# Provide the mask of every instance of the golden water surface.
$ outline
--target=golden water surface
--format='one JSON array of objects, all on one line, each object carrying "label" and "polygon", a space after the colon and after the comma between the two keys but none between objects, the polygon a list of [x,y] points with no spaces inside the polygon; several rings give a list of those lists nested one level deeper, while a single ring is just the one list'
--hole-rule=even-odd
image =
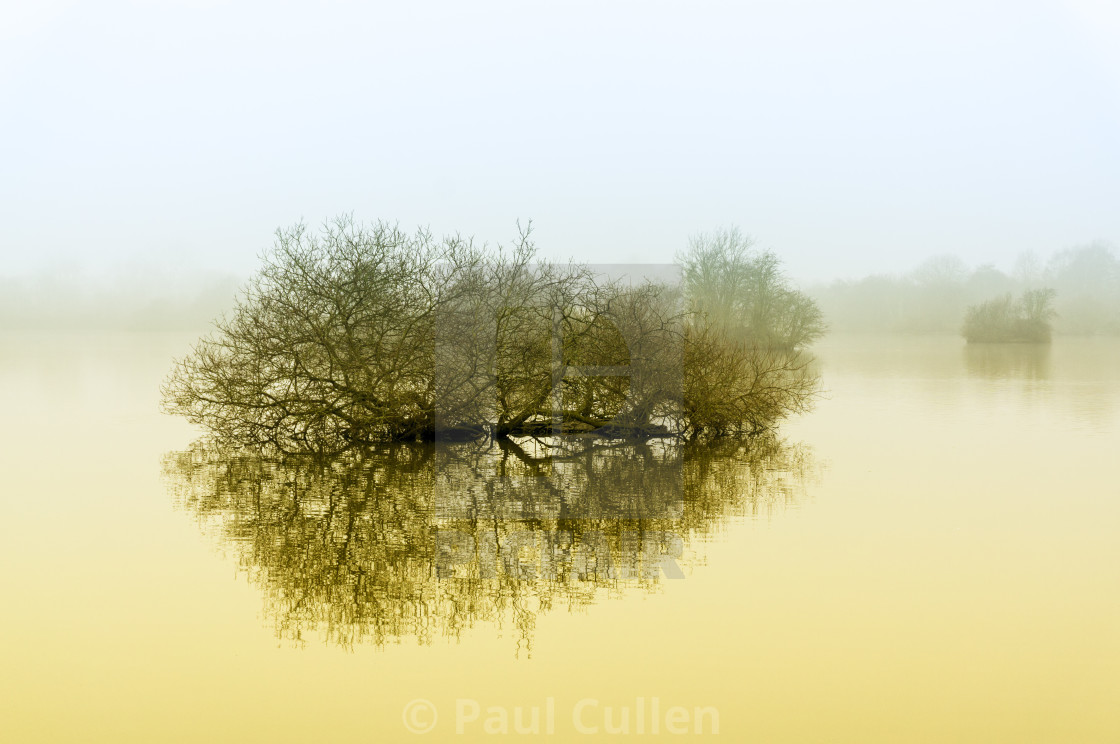
[{"label": "golden water surface", "polygon": [[[707,739],[716,725],[723,740],[750,742],[1120,742],[1120,483],[1114,474],[1120,435],[1120,343],[1098,339],[1058,339],[1051,348],[965,346],[958,338],[832,337],[818,347],[826,394],[812,413],[786,423],[779,440],[743,447],[626,450],[551,460],[532,450],[401,447],[325,462],[277,461],[195,443],[201,432],[158,412],[158,383],[191,336],[147,334],[0,334],[0,742],[258,742],[488,741],[501,716],[539,716],[541,734],[556,741],[587,741],[625,724],[630,738]],[[691,717],[679,736],[664,712],[675,706]],[[428,734],[411,734],[408,726],[435,722]],[[408,718],[415,699],[434,705]]]}]

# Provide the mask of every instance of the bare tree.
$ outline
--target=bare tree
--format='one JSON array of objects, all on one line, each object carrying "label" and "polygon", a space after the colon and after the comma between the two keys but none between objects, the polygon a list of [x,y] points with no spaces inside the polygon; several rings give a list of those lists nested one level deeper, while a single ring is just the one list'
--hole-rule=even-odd
[{"label": "bare tree", "polygon": [[823,315],[812,299],[790,286],[780,270],[780,262],[772,253],[753,251],[753,242],[734,228],[692,238],[688,251],[679,256],[684,269],[685,286],[692,309],[685,342],[682,432],[692,437],[751,435],[772,429],[784,416],[806,410],[820,387],[805,347],[824,333]]},{"label": "bare tree", "polygon": [[438,310],[469,290],[483,255],[470,240],[454,237],[437,241],[425,230],[409,235],[383,222],[367,228],[343,217],[325,226],[321,237],[309,234],[302,225],[277,233],[277,243],[231,317],[218,320],[215,333],[199,342],[190,356],[178,362],[164,387],[165,407],[233,441],[292,451],[336,449],[341,442],[424,438],[434,430],[433,337]]},{"label": "bare tree", "polygon": [[753,241],[734,228],[694,236],[687,250],[678,257],[684,271],[684,284],[693,309],[725,332],[756,346],[793,349],[804,347],[824,334],[825,328],[821,312],[810,298],[792,287],[781,271],[779,259],[772,252],[755,250]]}]

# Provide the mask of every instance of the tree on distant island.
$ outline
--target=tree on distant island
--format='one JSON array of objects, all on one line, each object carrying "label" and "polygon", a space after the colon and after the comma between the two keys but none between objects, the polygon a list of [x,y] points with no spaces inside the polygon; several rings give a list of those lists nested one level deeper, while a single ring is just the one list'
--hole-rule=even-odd
[{"label": "tree on distant island", "polygon": [[1052,329],[1051,322],[1056,316],[1053,306],[1055,290],[1047,288],[1024,291],[1017,300],[1010,294],[968,307],[962,329],[962,333],[969,343],[1047,343],[1051,341]]}]

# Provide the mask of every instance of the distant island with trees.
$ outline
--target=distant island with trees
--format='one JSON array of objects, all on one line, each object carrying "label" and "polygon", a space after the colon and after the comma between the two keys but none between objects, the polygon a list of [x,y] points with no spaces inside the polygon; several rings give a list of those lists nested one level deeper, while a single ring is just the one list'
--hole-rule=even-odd
[{"label": "distant island with trees", "polygon": [[1052,334],[1051,322],[1056,314],[1053,308],[1055,291],[1051,289],[1026,290],[1017,300],[1010,294],[971,306],[967,309],[961,333],[969,343],[1050,343]]},{"label": "distant island with trees", "polygon": [[[809,288],[808,293],[817,301],[833,331],[927,333],[959,333],[963,323],[979,337],[1042,341],[1048,336],[1042,330],[1048,323],[1057,335],[1120,335],[1120,259],[1110,245],[1095,243],[1059,250],[1046,260],[1033,253],[1023,253],[1009,272],[988,264],[971,267],[955,255],[933,256],[912,271],[901,275],[873,275],[855,279],[839,280]],[[1027,307],[1041,299],[1039,291],[1049,291],[1046,314],[1036,306]],[[997,332],[981,331],[985,327],[1003,329]]]}]

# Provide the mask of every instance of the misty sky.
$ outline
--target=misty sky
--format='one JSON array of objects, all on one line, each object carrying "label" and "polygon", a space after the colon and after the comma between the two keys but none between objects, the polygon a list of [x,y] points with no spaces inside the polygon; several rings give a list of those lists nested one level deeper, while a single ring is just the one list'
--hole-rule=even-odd
[{"label": "misty sky", "polygon": [[232,3],[218,2],[36,2],[0,3],[0,275],[136,266],[250,273],[277,226],[348,212],[502,241],[512,238],[516,218],[535,220],[537,241],[548,254],[592,261],[670,261],[692,232],[735,223],[782,256],[791,274],[805,280],[907,270],[930,254],[949,253],[1008,266],[1026,248],[1043,253],[1096,239],[1120,242],[1120,5],[1091,0],[888,2],[561,2]]}]

